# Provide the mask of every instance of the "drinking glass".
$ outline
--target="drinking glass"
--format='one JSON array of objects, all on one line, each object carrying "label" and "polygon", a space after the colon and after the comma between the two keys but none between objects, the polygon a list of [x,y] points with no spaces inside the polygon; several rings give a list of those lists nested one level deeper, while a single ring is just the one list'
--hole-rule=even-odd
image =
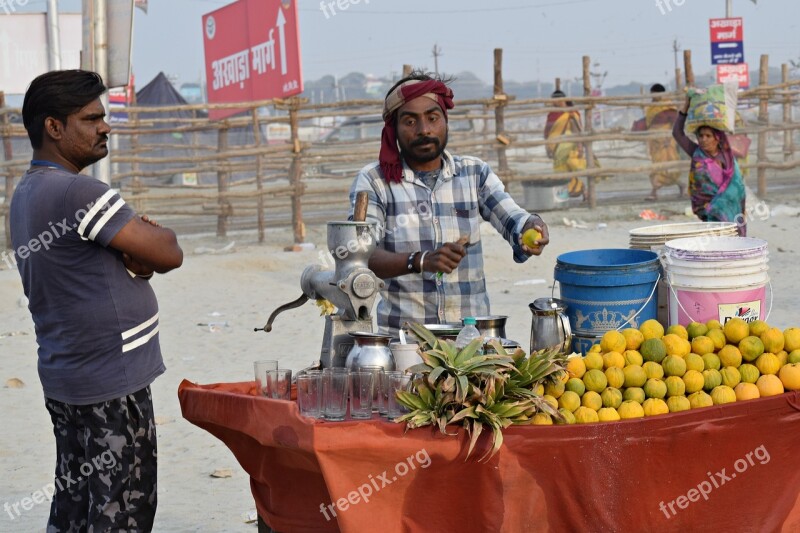
[{"label": "drinking glass", "polygon": [[262,360],[260,361],[254,361],[254,371],[256,384],[258,391],[261,395],[266,395],[266,374],[268,370],[278,370],[278,360]]},{"label": "drinking glass", "polygon": [[380,388],[381,388],[381,396],[382,408],[381,415],[389,417],[388,411],[389,405],[389,399],[390,395],[393,395],[392,386],[393,380],[398,379],[404,375],[404,372],[395,370],[391,371],[385,371],[382,377],[383,377]]},{"label": "drinking glass", "polygon": [[322,373],[323,403],[322,412],[324,419],[332,421],[341,421],[345,419],[347,409],[348,389],[348,369],[342,368],[325,368]]},{"label": "drinking glass", "polygon": [[372,405],[374,390],[373,384],[374,376],[373,372],[367,371],[357,371],[349,373],[350,389],[350,417],[354,419],[366,419],[371,418],[372,412]]},{"label": "drinking glass", "polygon": [[321,418],[322,398],[322,375],[320,371],[313,373],[305,373],[297,376],[297,401],[301,415],[316,418]]},{"label": "drinking glass", "polygon": [[388,388],[387,418],[392,419],[400,416],[405,413],[409,412],[404,406],[398,403],[395,392],[408,390],[410,383],[411,376],[401,373],[400,375],[394,374],[387,376]]},{"label": "drinking glass", "polygon": [[267,371],[266,376],[266,395],[272,399],[291,400],[291,387],[292,373],[291,369],[277,369]]},{"label": "drinking glass", "polygon": [[384,402],[382,400],[383,397],[381,393],[381,384],[384,378],[384,367],[380,366],[358,366],[358,371],[364,371],[369,372],[373,375],[372,386],[372,411],[375,412],[381,413],[385,412]]}]

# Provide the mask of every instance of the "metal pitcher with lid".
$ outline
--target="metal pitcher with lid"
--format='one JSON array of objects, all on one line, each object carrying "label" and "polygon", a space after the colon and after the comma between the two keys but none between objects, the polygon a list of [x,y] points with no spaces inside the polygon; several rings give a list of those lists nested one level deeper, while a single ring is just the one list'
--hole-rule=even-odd
[{"label": "metal pitcher with lid", "polygon": [[529,304],[532,315],[530,353],[546,348],[558,348],[560,352],[565,353],[570,349],[572,334],[569,319],[565,313],[567,306],[563,301],[555,298],[540,298]]}]

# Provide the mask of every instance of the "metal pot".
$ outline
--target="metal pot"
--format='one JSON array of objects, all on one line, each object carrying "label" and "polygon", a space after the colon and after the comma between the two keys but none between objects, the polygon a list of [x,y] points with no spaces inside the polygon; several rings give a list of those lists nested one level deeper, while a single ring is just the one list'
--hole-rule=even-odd
[{"label": "metal pot", "polygon": [[560,352],[565,353],[569,350],[572,339],[572,335],[568,317],[564,313],[567,306],[563,301],[553,298],[539,298],[529,305],[532,315],[530,349],[531,353],[546,348],[558,348]]},{"label": "metal pot", "polygon": [[[424,327],[433,333],[434,337],[450,340],[455,340],[462,327],[462,324],[450,324],[447,323],[443,324],[424,324]],[[406,329],[405,332],[410,339],[416,341],[422,341],[416,337],[411,330]]]},{"label": "metal pot", "polygon": [[385,335],[366,332],[352,332],[348,334],[354,339],[355,343],[348,354],[345,365],[348,369],[355,370],[362,366],[379,366],[384,368],[384,370],[395,370],[395,365],[394,358],[389,347],[389,343],[393,338],[389,335]]},{"label": "metal pot", "polygon": [[496,338],[505,339],[505,325],[508,317],[500,315],[492,315],[488,316],[478,316],[474,317],[476,321],[476,327],[485,338],[495,337]]}]

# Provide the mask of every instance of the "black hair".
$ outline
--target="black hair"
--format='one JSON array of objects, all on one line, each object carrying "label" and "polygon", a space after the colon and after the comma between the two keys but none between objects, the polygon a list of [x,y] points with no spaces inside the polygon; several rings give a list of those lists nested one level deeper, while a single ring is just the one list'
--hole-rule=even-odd
[{"label": "black hair", "polygon": [[404,83],[411,80],[425,81],[436,80],[448,85],[456,79],[451,76],[445,76],[433,73],[420,69],[414,69],[409,74],[398,81],[387,91],[386,96],[387,97],[399,86]]},{"label": "black hair", "polygon": [[551,94],[551,98],[561,98],[566,97],[566,94],[562,91],[559,89],[557,90],[556,90]]},{"label": "black hair", "polygon": [[665,86],[659,83],[657,83],[652,85],[650,89],[650,93],[661,93],[666,92]]},{"label": "black hair", "polygon": [[100,75],[94,72],[83,70],[74,69],[47,72],[34,79],[29,86],[24,97],[22,110],[23,124],[27,131],[32,147],[37,150],[42,147],[43,142],[44,122],[50,116],[65,125],[68,116],[75,113],[96,99],[107,90]]}]

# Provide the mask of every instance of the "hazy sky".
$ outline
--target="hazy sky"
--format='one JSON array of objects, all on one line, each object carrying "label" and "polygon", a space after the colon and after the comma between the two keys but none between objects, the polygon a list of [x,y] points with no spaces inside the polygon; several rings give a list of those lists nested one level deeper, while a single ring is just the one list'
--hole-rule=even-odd
[{"label": "hazy sky", "polygon": [[[606,86],[638,81],[646,82],[674,79],[673,39],[677,39],[680,49],[692,49],[694,69],[698,74],[711,69],[708,18],[725,17],[726,0],[600,0],[362,0],[333,15],[320,10],[320,0],[299,0],[300,30],[304,79],[316,79],[329,73],[339,77],[355,70],[386,77],[401,70],[404,63],[434,68],[432,52],[435,43],[440,48],[439,71],[453,74],[469,69],[486,82],[492,81],[492,49],[504,48],[504,78],[517,81],[567,79],[581,76],[581,56],[587,54],[600,65],[594,70],[607,71]],[[148,15],[136,9],[133,64],[138,86],[145,84],[161,70],[183,81],[197,81],[203,74],[202,15],[232,2],[224,0],[150,0]],[[758,68],[760,54],[769,54],[772,67],[800,57],[800,4],[793,0],[733,0],[733,15],[744,17],[744,53],[752,71]],[[79,0],[59,1],[62,10],[79,10]],[[29,7],[43,9],[45,0],[29,0]]]}]

